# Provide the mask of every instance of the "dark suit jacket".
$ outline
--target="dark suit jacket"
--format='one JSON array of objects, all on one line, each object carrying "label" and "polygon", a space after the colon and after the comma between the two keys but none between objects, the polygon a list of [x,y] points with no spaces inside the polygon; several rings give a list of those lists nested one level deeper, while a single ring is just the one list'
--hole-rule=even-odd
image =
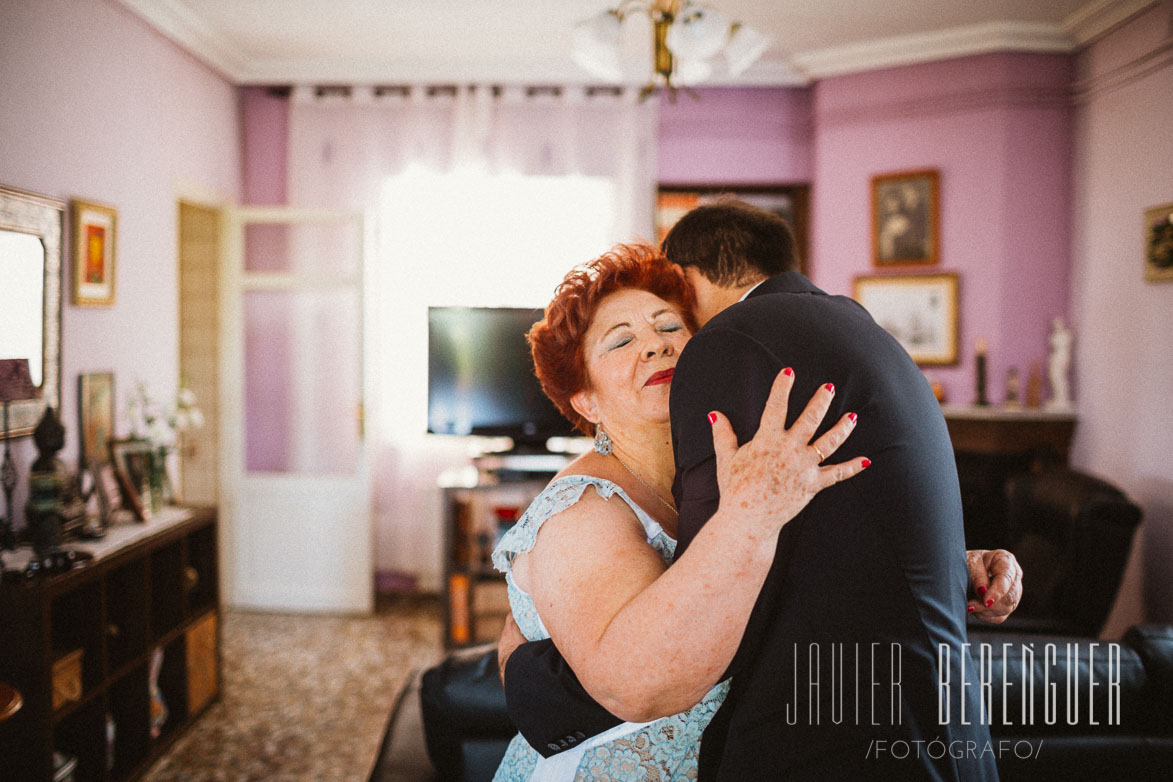
[{"label": "dark suit jacket", "polygon": [[[830,462],[866,455],[874,464],[860,476],[823,492],[782,531],[775,559],[731,667],[731,693],[704,735],[701,752],[701,779],[996,779],[988,727],[980,725],[975,669],[964,644],[968,574],[964,557],[961,504],[952,448],[940,409],[920,371],[902,348],[851,299],[827,296],[797,272],[768,279],[744,300],[720,313],[695,335],[682,354],[672,383],[671,414],[677,473],[674,491],[680,512],[678,557],[718,506],[718,493],[708,412],[716,409],[728,415],[742,443],[754,435],[774,376],[787,365],[796,371],[789,418],[792,423],[820,384],[833,382],[837,392],[822,430],[850,411],[860,415],[857,429]],[[584,695],[550,647],[523,646],[509,659],[506,680],[511,714],[531,744],[545,748],[569,746],[605,722],[599,714],[567,707],[525,713],[543,688],[547,704],[552,690],[569,689]]]}]

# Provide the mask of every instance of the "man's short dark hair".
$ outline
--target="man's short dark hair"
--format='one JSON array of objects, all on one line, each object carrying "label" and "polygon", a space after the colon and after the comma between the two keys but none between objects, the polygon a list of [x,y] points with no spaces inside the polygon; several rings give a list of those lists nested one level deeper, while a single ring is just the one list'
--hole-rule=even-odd
[{"label": "man's short dark hair", "polygon": [[727,287],[744,285],[759,279],[800,268],[794,236],[785,220],[773,213],[730,198],[697,207],[680,219],[663,240],[661,247],[668,260],[683,267],[696,267],[703,276],[714,284]]}]

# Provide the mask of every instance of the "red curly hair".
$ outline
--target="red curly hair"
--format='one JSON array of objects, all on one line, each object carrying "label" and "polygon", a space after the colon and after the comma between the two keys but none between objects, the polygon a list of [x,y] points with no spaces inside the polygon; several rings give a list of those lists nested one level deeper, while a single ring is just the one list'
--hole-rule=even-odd
[{"label": "red curly hair", "polygon": [[619,244],[607,253],[584,265],[571,270],[556,289],[554,297],[545,309],[544,318],[533,326],[527,334],[537,375],[543,390],[563,415],[585,434],[594,435],[593,424],[572,408],[570,398],[589,386],[583,347],[584,338],[592,322],[599,304],[609,294],[625,289],[638,289],[652,293],[679,308],[690,331],[695,332],[697,327],[692,311],[693,291],[679,270],[670,263],[659,249],[647,244]]}]

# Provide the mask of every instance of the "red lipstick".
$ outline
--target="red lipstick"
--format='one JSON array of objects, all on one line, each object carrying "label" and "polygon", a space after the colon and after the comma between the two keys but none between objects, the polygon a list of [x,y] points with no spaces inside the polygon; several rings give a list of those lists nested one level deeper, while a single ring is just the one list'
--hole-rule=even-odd
[{"label": "red lipstick", "polygon": [[671,382],[674,372],[674,368],[670,368],[655,373],[649,377],[645,383],[645,387],[655,385]]}]

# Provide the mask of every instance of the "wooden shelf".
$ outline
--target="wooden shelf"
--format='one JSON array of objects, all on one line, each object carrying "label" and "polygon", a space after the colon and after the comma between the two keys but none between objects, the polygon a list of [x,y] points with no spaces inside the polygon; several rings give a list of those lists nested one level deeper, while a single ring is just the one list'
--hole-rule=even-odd
[{"label": "wooden shelf", "polygon": [[[554,472],[529,480],[486,483],[469,487],[443,488],[445,516],[444,529],[445,646],[451,649],[497,639],[508,608],[507,600],[503,599],[504,576],[493,568],[487,558],[501,536],[544,487]],[[486,600],[494,590],[503,593],[494,600]]]},{"label": "wooden shelf", "polygon": [[[9,681],[24,694],[25,705],[0,731],[0,779],[52,780],[54,751],[77,759],[76,779],[122,782],[139,778],[218,693],[220,661],[218,571],[215,510],[168,508],[146,523],[115,526],[103,540],[69,545],[95,557],[86,567],[3,587],[0,597],[0,624],[12,641],[0,646],[0,680]],[[151,659],[161,650],[162,658],[156,682],[168,715],[152,729]],[[80,654],[80,689],[64,673],[58,673],[58,707],[53,708],[54,663],[67,672]],[[7,567],[20,567],[21,552],[4,557]]]}]

